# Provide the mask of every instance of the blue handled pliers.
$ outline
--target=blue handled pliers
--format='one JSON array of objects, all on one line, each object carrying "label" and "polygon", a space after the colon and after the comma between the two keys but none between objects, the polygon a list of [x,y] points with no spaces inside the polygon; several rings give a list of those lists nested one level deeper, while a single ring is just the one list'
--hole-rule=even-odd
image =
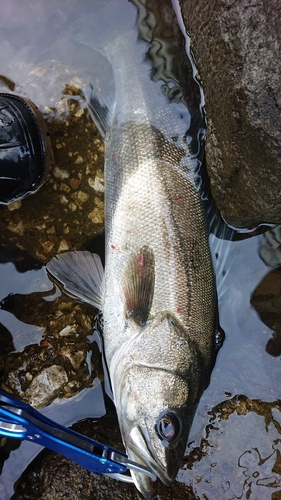
[{"label": "blue handled pliers", "polygon": [[0,436],[3,436],[25,440],[39,444],[63,455],[72,460],[84,468],[93,472],[109,475],[114,478],[127,482],[133,482],[132,477],[124,474],[128,469],[143,473],[151,477],[152,481],[156,479],[154,475],[148,468],[137,463],[129,460],[125,454],[109,446],[100,443],[59,424],[46,417],[29,405],[24,403],[0,389]]}]

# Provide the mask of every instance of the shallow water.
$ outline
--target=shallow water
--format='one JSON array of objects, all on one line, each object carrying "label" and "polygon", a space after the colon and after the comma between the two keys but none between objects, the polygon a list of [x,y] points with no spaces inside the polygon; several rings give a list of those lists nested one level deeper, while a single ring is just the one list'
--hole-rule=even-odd
[{"label": "shallow water", "polygon": [[[60,249],[89,247],[92,237],[102,230],[102,196],[101,173],[93,175],[95,189],[79,178],[79,169],[90,170],[79,160],[75,165],[77,176],[63,177],[70,169],[69,161],[74,155],[64,145],[67,121],[74,120],[76,127],[72,137],[77,133],[79,143],[85,139],[81,156],[97,151],[97,157],[88,160],[97,163],[96,169],[100,168],[100,142],[89,143],[89,125],[87,121],[79,127],[79,110],[70,116],[71,101],[62,98],[66,87],[87,89],[95,74],[95,66],[101,68],[108,86],[100,92],[110,93],[112,82],[111,70],[105,58],[98,53],[74,44],[68,35],[68,25],[84,13],[75,0],[53,2],[12,0],[0,4],[1,75],[0,91],[11,91],[32,99],[44,113],[50,124],[55,146],[56,167],[49,181],[38,193],[23,201],[13,210],[1,206],[1,244],[17,245],[39,260],[40,265],[32,263],[29,270],[20,273],[14,264],[23,259],[10,256],[5,263],[0,264],[0,301],[12,293],[21,295],[22,313],[12,305],[0,310],[2,347],[8,355],[13,351],[25,351],[30,344],[43,344],[50,321],[55,321],[55,310],[45,314],[47,301],[57,304],[56,300],[62,300],[47,277],[43,264]],[[250,302],[251,295],[269,271],[258,255],[259,236],[241,241],[226,243],[220,251],[219,284],[220,323],[226,334],[226,339],[219,353],[210,385],[203,395],[191,430],[186,457],[171,493],[174,499],[188,498],[182,484],[190,486],[198,499],[244,499],[261,500],[281,498],[281,469],[280,358],[272,356],[265,351],[272,330],[262,322]],[[105,411],[100,381],[95,376],[92,388],[86,388],[69,399],[57,399],[42,412],[66,425],[86,417],[101,417]],[[5,461],[0,480],[0,497],[7,500],[12,496],[14,482],[19,478],[26,465],[38,453],[38,447],[24,442],[19,449],[12,451]],[[72,179],[80,182],[78,191],[66,202],[72,191],[68,191],[75,183]],[[78,199],[78,192],[89,194],[90,199],[84,202]],[[38,313],[28,313],[34,297]],[[28,219],[33,222],[33,229],[23,230],[20,220],[26,228]],[[168,492],[160,490],[159,499],[168,498]],[[96,210],[97,219],[87,217]],[[5,375],[6,364],[2,361],[1,368]],[[95,199],[95,204],[88,207],[91,197]],[[90,316],[92,310],[84,309],[84,314]],[[72,216],[73,201],[78,204]],[[88,345],[88,364],[92,348]],[[216,239],[212,238],[212,247],[216,248]],[[276,283],[272,282],[272,290],[276,290]],[[221,280],[222,270],[227,273]],[[270,283],[267,287],[270,296]]]},{"label": "shallow water", "polygon": [[253,499],[280,498],[271,496],[279,491],[281,485],[280,468],[281,422],[280,405],[280,358],[274,358],[265,351],[266,344],[272,332],[261,320],[250,304],[250,298],[256,287],[268,273],[268,269],[261,260],[258,254],[259,236],[243,241],[230,243],[224,268],[228,271],[220,290],[222,295],[219,305],[220,309],[220,322],[226,334],[226,339],[218,357],[210,385],[203,395],[191,430],[189,448],[190,454],[184,471],[180,471],[178,479],[192,483],[194,491],[200,498],[216,499],[249,498]]}]

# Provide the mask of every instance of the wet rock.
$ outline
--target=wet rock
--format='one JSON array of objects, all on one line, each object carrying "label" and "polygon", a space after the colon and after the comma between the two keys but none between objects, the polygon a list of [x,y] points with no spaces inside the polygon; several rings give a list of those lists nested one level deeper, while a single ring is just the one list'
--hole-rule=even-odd
[{"label": "wet rock", "polygon": [[251,298],[251,304],[256,310],[264,324],[272,330],[272,335],[269,339],[266,346],[266,351],[273,356],[281,356],[281,267],[275,269],[268,273],[254,291]]},{"label": "wet rock", "polygon": [[191,47],[204,90],[208,128],[206,148],[207,166],[211,180],[212,193],[218,206],[226,220],[236,226],[252,227],[262,222],[280,223],[281,217],[280,185],[281,181],[281,158],[280,154],[281,140],[280,124],[281,120],[280,52],[281,38],[280,22],[281,18],[281,3],[277,0],[256,2],[245,0],[237,2],[221,0],[217,2],[193,1],[181,1],[187,31],[191,38]]},{"label": "wet rock", "polygon": [[[103,144],[81,97],[79,88],[68,84],[65,88],[61,87],[59,92],[64,94],[60,101],[55,102],[55,108],[46,107],[42,110],[44,117],[47,121],[55,156],[55,165],[46,183],[37,193],[22,200],[20,204],[8,206],[0,206],[1,219],[0,224],[1,233],[0,245],[18,248],[29,253],[33,258],[40,259],[43,263],[49,260],[56,254],[67,250],[80,249],[86,235],[90,238],[103,231],[103,193],[101,186],[103,179],[103,157],[104,149]],[[89,177],[93,179],[98,178],[98,182],[88,183]]]},{"label": "wet rock", "polygon": [[271,230],[265,232],[261,241],[260,245],[259,254],[262,259],[268,266],[273,268],[281,265],[281,226],[277,226]]},{"label": "wet rock", "polygon": [[[178,475],[183,480],[192,484],[196,498],[208,499],[253,498],[260,500],[267,498],[279,498],[280,492],[280,456],[279,437],[281,429],[280,422],[280,401],[265,402],[259,399],[252,399],[244,395],[237,395],[216,405],[208,412],[209,420],[199,444],[190,443],[190,452],[184,459],[185,464]],[[231,454],[237,459],[230,465],[227,458],[231,448]],[[258,439],[256,432],[257,427],[261,433]],[[262,433],[263,438],[259,439]]]},{"label": "wet rock", "polygon": [[[280,419],[280,400],[266,403],[257,399],[252,399],[244,395],[238,395],[223,401],[209,410],[209,418],[199,445],[189,444],[190,452],[185,458],[174,485],[169,489],[159,482],[157,490],[158,500],[195,500],[199,498],[218,499],[218,491],[221,491],[221,498],[230,498],[231,493],[240,486],[247,494],[248,499],[251,488],[265,486],[272,489],[272,498],[278,499],[280,467],[281,468],[279,439],[273,442],[269,440],[281,432]],[[11,500],[46,500],[66,498],[72,500],[79,498],[83,500],[116,500],[121,499],[138,500],[142,498],[133,485],[120,482],[101,475],[95,475],[76,465],[69,460],[53,452],[45,450],[30,464],[17,484],[16,491]],[[106,443],[122,451],[123,448],[115,412],[110,415],[97,420],[88,419],[73,426],[75,430],[101,442]],[[237,436],[238,448],[233,444],[234,450],[238,455],[238,469],[229,470],[229,464],[223,460],[222,454],[229,454],[228,432],[235,433],[239,422],[243,425],[239,428],[243,435]],[[251,424],[263,422],[265,440],[257,447],[251,448],[251,444],[255,437]],[[264,488],[255,498],[264,498]],[[216,463],[218,455],[222,459]],[[201,489],[205,482],[206,490]]]},{"label": "wet rock", "polygon": [[[25,93],[32,87],[48,125],[55,155],[55,164],[45,185],[34,195],[8,206],[0,205],[0,262],[13,262],[21,273],[29,269],[39,269],[56,254],[68,250],[85,248],[87,240],[92,241],[95,236],[103,231],[103,156],[104,148],[99,135],[86,108],[80,89],[81,82],[58,63],[48,62],[28,72]],[[92,346],[87,337],[92,334],[92,320],[96,310],[84,304],[78,304],[64,296],[53,301],[45,301],[43,293],[7,296],[1,303],[1,308],[9,312],[26,325],[35,325],[36,337],[30,339],[31,345],[26,345],[23,340],[17,343],[21,346],[18,353],[3,326],[1,335],[0,369],[2,376],[2,387],[38,408],[50,403],[55,397],[70,397],[86,387],[91,386],[96,375],[103,377],[100,362],[100,355],[96,347]],[[43,98],[46,85],[50,91],[47,105]],[[50,86],[49,78],[56,78],[56,85]],[[88,183],[89,178],[98,179],[98,182]],[[21,89],[15,88],[17,94]]]},{"label": "wet rock", "polygon": [[87,304],[74,303],[72,299],[62,295],[51,301],[43,300],[47,293],[35,293],[28,295],[16,295],[9,297],[2,307],[24,323],[37,325],[45,328],[41,343],[28,345],[21,352],[14,352],[14,348],[6,330],[0,331],[2,342],[6,342],[0,354],[0,369],[2,373],[2,388],[16,395],[36,408],[40,408],[47,405],[57,397],[71,397],[86,387],[90,387],[97,375],[102,381],[103,377],[100,354],[96,342],[92,343],[89,339],[93,331],[93,318],[95,314],[95,309]]},{"label": "wet rock", "polygon": [[33,379],[25,393],[25,396],[33,407],[43,407],[47,405],[54,399],[61,389],[68,381],[67,373],[61,366],[53,365],[43,370]]},{"label": "wet rock", "polygon": [[[60,499],[75,500],[79,499],[84,500],[139,500],[144,499],[137,491],[134,485],[118,481],[102,475],[92,474],[69,460],[56,453],[45,450],[32,462],[19,480],[16,491],[11,500],[47,500]],[[96,421],[88,419],[73,426],[74,430],[124,452],[118,425],[115,413]],[[196,500],[191,488],[181,483],[176,482],[170,489],[161,484],[158,485],[158,500],[164,500]]]}]

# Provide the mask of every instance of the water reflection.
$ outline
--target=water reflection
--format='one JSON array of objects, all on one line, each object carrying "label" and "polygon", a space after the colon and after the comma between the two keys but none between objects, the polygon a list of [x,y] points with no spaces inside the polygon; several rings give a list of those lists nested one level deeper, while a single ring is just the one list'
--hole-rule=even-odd
[{"label": "water reflection", "polygon": [[[209,421],[205,428],[204,436],[197,447],[191,442],[185,465],[178,475],[178,480],[193,482],[193,488],[196,495],[201,499],[260,499],[271,498],[272,493],[280,491],[281,483],[281,464],[280,457],[281,443],[280,434],[281,430],[280,421],[280,401],[265,403],[260,400],[253,400],[245,396],[235,396],[234,398],[224,401],[209,411]],[[231,453],[231,459],[227,458]]]},{"label": "water reflection", "polygon": [[[14,264],[18,272],[22,273],[31,270],[39,269],[44,265],[41,261],[35,258],[30,255],[25,251],[17,247],[8,247],[0,244],[0,264],[12,262]],[[24,282],[29,281],[25,279]],[[3,291],[1,291],[2,296]]]},{"label": "water reflection", "polygon": [[[225,243],[221,250],[227,249],[219,280],[220,302],[220,321],[226,333],[226,339],[217,361],[210,385],[202,397],[192,429],[185,465],[178,475],[178,480],[193,485],[194,494],[201,499],[251,499],[258,500],[276,498],[271,496],[281,491],[280,446],[281,441],[280,392],[280,359],[273,358],[265,351],[271,332],[270,314],[267,318],[265,326],[250,303],[263,282],[267,283],[269,293],[274,291],[274,283],[268,279],[268,269],[259,257],[258,251],[261,238],[257,236],[247,240]],[[212,247],[217,248],[216,240],[212,237]]]},{"label": "water reflection", "polygon": [[15,295],[19,293],[28,295],[34,292],[39,292],[43,293],[52,289],[52,285],[47,278],[44,270],[40,269],[42,265],[35,259],[18,249],[5,249],[1,247],[0,259],[6,264],[0,264],[0,273],[1,277],[0,288],[0,321],[3,328],[11,332],[12,340],[12,350],[19,351],[23,350],[26,346],[32,343],[39,343],[45,330],[44,327],[37,326],[20,321],[16,316],[8,312],[10,306],[14,303]]},{"label": "water reflection", "polygon": [[217,369],[220,373],[225,372],[221,383],[225,384],[225,390],[232,394],[245,394],[252,398],[259,398],[269,401],[279,398],[280,394],[278,384],[280,373],[279,359],[274,359],[266,353],[265,347],[271,334],[271,329],[262,322],[255,310],[251,305],[251,297],[258,284],[263,280],[268,273],[268,268],[260,258],[258,252],[261,236],[257,236],[243,241],[231,242],[228,247],[225,262],[226,274],[219,285],[221,296],[219,303],[221,324],[226,333],[226,341],[224,345],[224,356],[218,358]]}]

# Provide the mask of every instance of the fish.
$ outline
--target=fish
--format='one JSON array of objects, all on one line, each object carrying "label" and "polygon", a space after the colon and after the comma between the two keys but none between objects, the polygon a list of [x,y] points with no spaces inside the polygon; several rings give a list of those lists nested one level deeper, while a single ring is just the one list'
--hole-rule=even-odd
[{"label": "fish", "polygon": [[[145,56],[148,46],[139,30],[141,16],[145,20],[146,3],[141,1],[127,2],[116,0],[101,3],[100,11],[96,1],[94,11],[72,28],[72,35],[78,43],[102,52],[111,64],[115,91],[106,102],[102,100],[93,85],[88,101],[92,115],[105,141],[105,264],[104,269],[98,255],[85,251],[66,252],[54,257],[47,265],[48,273],[63,285],[66,292],[93,305],[103,313],[103,333],[104,351],[122,438],[129,459],[147,467],[168,487],[173,483],[184,455],[191,426],[201,395],[208,385],[222,339],[219,327],[216,284],[209,243],[209,235],[206,212],[202,198],[202,183],[198,171],[198,155],[192,154],[191,139],[187,132],[191,124],[190,114],[182,96],[170,98],[163,90],[163,85],[173,86],[151,75],[151,60]],[[133,481],[146,500],[156,498],[155,486],[149,477],[137,471],[132,471]],[[172,5],[168,2],[160,2],[163,6]]]}]

